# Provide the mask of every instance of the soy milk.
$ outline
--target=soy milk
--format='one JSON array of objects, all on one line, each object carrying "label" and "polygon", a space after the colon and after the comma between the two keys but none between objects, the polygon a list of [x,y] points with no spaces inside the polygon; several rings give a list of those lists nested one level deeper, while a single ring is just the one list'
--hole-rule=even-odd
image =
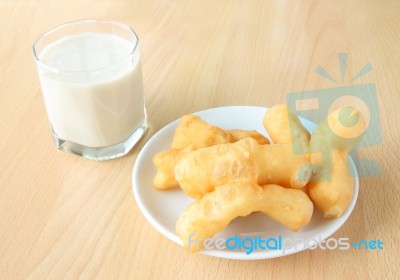
[{"label": "soy milk", "polygon": [[89,147],[103,147],[117,144],[125,140],[140,126],[146,122],[143,95],[143,86],[139,51],[132,52],[136,46],[127,40],[112,34],[90,32],[65,37],[48,45],[41,53],[39,58],[45,67],[39,71],[39,75],[45,102],[53,131],[59,138]]}]

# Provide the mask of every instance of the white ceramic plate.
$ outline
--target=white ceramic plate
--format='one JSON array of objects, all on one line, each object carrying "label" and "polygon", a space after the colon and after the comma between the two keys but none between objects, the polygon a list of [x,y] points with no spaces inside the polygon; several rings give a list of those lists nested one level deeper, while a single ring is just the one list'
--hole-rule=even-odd
[{"label": "white ceramic plate", "polygon": [[[152,181],[156,171],[152,163],[153,155],[169,148],[171,144],[174,132],[180,120],[176,120],[157,132],[145,145],[138,156],[133,169],[132,183],[134,196],[139,207],[146,219],[162,234],[171,240],[181,245],[181,241],[175,232],[175,224],[180,214],[194,200],[184,194],[182,190],[178,188],[162,191],[152,188]],[[325,240],[342,226],[348,218],[354,208],[358,195],[359,185],[357,172],[354,163],[350,160],[351,166],[354,177],[354,194],[349,207],[341,217],[336,219],[324,219],[319,211],[315,210],[310,223],[298,232],[293,232],[262,214],[254,213],[246,217],[237,218],[223,231],[215,237],[229,238],[237,235],[242,237],[246,237],[259,234],[265,239],[270,237],[295,238],[305,240]],[[242,106],[230,106],[210,109],[194,113],[210,124],[226,129],[242,129],[255,130],[267,136],[262,124],[263,117],[267,109],[262,107]],[[202,253],[217,257],[233,259],[246,259],[250,260],[259,259],[273,258],[295,253],[307,248],[301,245],[297,247],[285,250],[257,250],[249,254],[242,250],[203,250]],[[315,128],[315,124],[305,119],[300,119],[304,126],[310,131]]]}]

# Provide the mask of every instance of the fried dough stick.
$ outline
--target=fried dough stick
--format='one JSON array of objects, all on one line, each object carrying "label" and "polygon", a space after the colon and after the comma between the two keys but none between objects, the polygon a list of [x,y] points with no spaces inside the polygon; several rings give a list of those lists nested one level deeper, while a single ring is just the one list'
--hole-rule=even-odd
[{"label": "fried dough stick", "polygon": [[298,117],[288,109],[287,105],[282,104],[271,107],[267,112],[264,117],[263,122],[264,127],[275,144],[293,144],[293,151],[297,154],[303,154],[308,152],[308,148],[310,139],[310,134],[304,127],[301,123]]},{"label": "fried dough stick", "polygon": [[[335,218],[340,217],[347,208],[352,199],[354,191],[354,179],[349,173],[348,158],[348,154],[346,150],[333,151],[332,158],[332,167],[323,169],[314,175],[312,180],[308,185],[309,194],[316,207],[321,210],[325,218]],[[330,177],[329,182],[324,179]]]},{"label": "fried dough stick", "polygon": [[253,138],[247,138],[232,144],[222,144],[196,150],[181,157],[175,168],[175,177],[178,182],[185,193],[194,198],[199,199],[205,194],[214,190],[216,186],[228,183],[239,179],[261,184],[278,184],[285,187],[301,188],[305,186],[309,180],[312,170],[307,155],[297,155],[293,154],[290,144],[260,145]]},{"label": "fried dough stick", "polygon": [[[283,104],[279,104],[270,108],[264,116],[263,123],[265,129],[275,144],[292,144],[292,149],[295,154],[309,154],[309,148],[310,134],[300,121],[297,115],[290,111],[287,105]],[[301,190],[308,194],[308,187],[306,184]]]},{"label": "fried dough stick", "polygon": [[269,144],[269,140],[259,133],[253,130],[225,130],[211,125],[201,120],[198,116],[190,115],[182,116],[180,123],[175,132],[170,150],[163,151],[157,154],[153,157],[153,162],[157,170],[157,172],[153,181],[153,186],[158,189],[166,189],[178,186],[178,184],[174,176],[174,169],[177,162],[181,156],[193,150],[218,144],[231,143],[235,142],[243,138],[250,137],[255,139],[260,144]]},{"label": "fried dough stick", "polygon": [[[217,233],[221,231],[235,218],[241,216],[247,216],[253,212],[260,211],[279,223],[287,227],[293,231],[297,231],[301,228],[309,223],[313,212],[313,205],[308,196],[301,191],[293,189],[289,189],[276,185],[266,185],[261,187],[253,182],[236,181],[228,184],[219,186],[212,192],[208,193],[201,199],[189,205],[179,218],[176,225],[176,232],[183,242],[184,247],[190,251],[195,252],[202,249],[204,239],[212,237]],[[189,239],[196,243],[189,242]]]},{"label": "fried dough stick", "polygon": [[365,120],[359,111],[352,107],[344,107],[329,114],[326,120],[319,124],[312,134],[310,143],[311,153],[311,161],[313,164],[313,175],[308,186],[309,193],[312,200],[315,204],[323,213],[324,217],[333,218],[340,217],[350,204],[354,190],[354,179],[351,175],[348,160],[348,156],[350,152],[361,140],[366,128]]}]

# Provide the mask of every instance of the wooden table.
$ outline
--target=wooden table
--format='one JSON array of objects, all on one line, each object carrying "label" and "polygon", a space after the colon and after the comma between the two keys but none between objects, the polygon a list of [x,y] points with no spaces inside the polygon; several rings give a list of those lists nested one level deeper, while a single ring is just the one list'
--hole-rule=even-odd
[{"label": "wooden table", "polygon": [[[398,279],[400,274],[399,209],[400,156],[398,149],[400,134],[400,54],[400,1],[203,1],[129,1],[115,0],[81,1],[1,0],[0,5],[0,270],[0,279],[59,279],[63,278],[140,279],[306,279]],[[351,217],[333,237],[349,237],[354,240],[377,239],[384,241],[384,250],[307,251],[281,258],[258,261],[241,261],[220,259],[199,254],[191,255],[156,231],[145,219],[137,207],[131,189],[131,173],[137,154],[148,139],[163,126],[185,114],[213,107],[232,105],[252,105],[268,107],[284,102],[288,93],[362,83],[376,83],[383,144],[360,150],[361,156],[376,160],[382,168],[381,177],[361,178],[359,198]],[[123,158],[101,163],[88,160],[56,150],[53,144],[31,50],[35,37],[57,24],[81,18],[117,19],[135,28],[141,40],[143,72],[146,102],[151,130],[135,149]],[[348,53],[348,66],[344,83],[340,81],[339,53]],[[374,69],[352,84],[348,79],[369,62]],[[337,85],[314,73],[319,64],[338,80]]]}]

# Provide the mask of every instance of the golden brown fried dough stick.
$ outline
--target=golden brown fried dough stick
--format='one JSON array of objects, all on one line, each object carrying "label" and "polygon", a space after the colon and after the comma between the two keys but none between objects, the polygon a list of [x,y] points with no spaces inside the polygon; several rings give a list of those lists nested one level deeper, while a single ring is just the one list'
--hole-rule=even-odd
[{"label": "golden brown fried dough stick", "polygon": [[304,127],[301,123],[298,117],[288,109],[287,105],[282,104],[271,107],[267,112],[264,117],[263,122],[264,127],[275,144],[288,144],[292,143],[294,152],[297,154],[307,153],[310,139],[310,134]]},{"label": "golden brown fried dough stick", "polygon": [[[299,119],[294,113],[290,111],[287,105],[283,104],[279,104],[270,108],[264,116],[263,123],[265,129],[275,144],[292,144],[292,149],[295,154],[309,154],[309,148],[310,134],[307,130],[302,124]],[[308,194],[308,190],[306,185],[300,189]]]},{"label": "golden brown fried dough stick", "polygon": [[311,161],[313,164],[313,174],[311,181],[308,185],[310,197],[315,204],[323,213],[325,217],[333,218],[340,217],[347,208],[351,201],[354,190],[354,179],[351,175],[348,163],[348,154],[361,140],[366,128],[366,124],[364,119],[359,111],[351,107],[344,107],[328,115],[327,119],[320,124],[313,132],[310,143],[311,152]]},{"label": "golden brown fried dough stick", "polygon": [[[298,230],[310,222],[313,211],[313,205],[308,196],[299,190],[288,189],[275,185],[268,185],[261,187],[256,184],[251,182],[238,181],[228,184],[219,186],[212,192],[205,195],[202,199],[191,204],[186,209],[180,216],[176,225],[176,232],[183,242],[184,247],[193,252],[203,249],[203,240],[212,237],[217,233],[221,231],[235,218],[241,216],[246,216],[255,211],[260,211],[276,221],[294,231]],[[194,241],[198,240],[198,246],[194,243],[189,244],[189,238]]]},{"label": "golden brown fried dough stick", "polygon": [[161,152],[155,155],[152,160],[157,170],[156,174],[153,180],[153,186],[158,189],[166,189],[178,186],[178,182],[176,180],[174,176],[174,169],[176,164],[181,156],[189,152],[192,148],[188,148],[184,149],[172,149]]},{"label": "golden brown fried dough stick", "polygon": [[[315,175],[313,176],[313,180],[318,182],[310,182],[308,185],[309,194],[316,207],[322,211],[325,217],[330,218],[336,218],[341,216],[351,202],[354,190],[354,179],[349,172],[348,159],[347,151],[343,150],[341,151],[333,151],[332,160],[332,168],[325,168]],[[329,182],[324,180],[329,177]]]},{"label": "golden brown fried dough stick", "polygon": [[251,137],[257,140],[258,143],[263,144],[268,144],[269,142],[267,138],[255,131],[237,130],[227,130],[227,131],[211,125],[201,120],[198,116],[188,115],[183,116],[175,132],[172,144],[172,148],[157,154],[153,157],[153,162],[157,170],[155,177],[153,180],[153,186],[158,189],[166,189],[178,186],[178,184],[174,176],[174,169],[177,162],[181,156],[193,150],[218,144],[228,143],[232,143],[246,137]]},{"label": "golden brown fried dough stick", "polygon": [[256,131],[254,130],[245,130],[236,129],[232,130],[227,130],[232,136],[234,139],[235,140],[231,143],[239,141],[248,137],[255,139],[258,143],[259,144],[263,145],[264,144],[268,144],[270,143],[268,139],[267,138]]},{"label": "golden brown fried dough stick", "polygon": [[215,126],[209,124],[203,121],[200,117],[193,115],[184,115],[181,119],[179,124],[174,134],[173,140],[171,146],[172,149],[184,149],[190,146],[194,149],[220,144],[235,142],[234,138],[229,132]]},{"label": "golden brown fried dough stick", "polygon": [[308,182],[312,170],[309,164],[309,159],[304,155],[294,155],[290,144],[260,145],[252,138],[247,138],[232,144],[222,144],[197,150],[182,156],[175,167],[175,177],[183,190],[190,196],[196,199],[201,198],[205,193],[213,191],[215,187],[224,184],[240,179],[258,183],[259,185],[268,184],[278,184],[287,187],[301,188]]}]

